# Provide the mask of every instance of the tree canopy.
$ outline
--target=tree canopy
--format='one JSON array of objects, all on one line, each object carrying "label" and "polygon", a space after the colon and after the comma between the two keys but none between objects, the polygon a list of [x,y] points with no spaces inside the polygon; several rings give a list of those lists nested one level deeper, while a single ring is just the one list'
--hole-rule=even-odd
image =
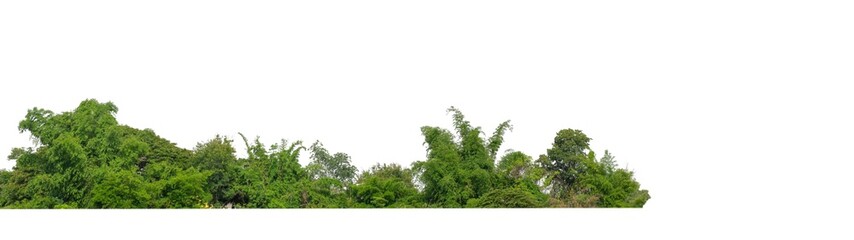
[{"label": "tree canopy", "polygon": [[[39,108],[31,108],[17,126],[19,131],[30,135],[33,146],[13,148],[7,158],[16,162],[12,170],[0,170],[0,208],[331,208],[417,208],[434,207],[459,208],[630,207],[642,207],[650,197],[649,192],[640,188],[631,171],[618,167],[612,154],[606,150],[600,159],[590,148],[590,139],[581,130],[565,129],[558,131],[551,147],[536,159],[520,151],[508,150],[499,155],[506,133],[514,129],[509,120],[500,122],[489,135],[469,122],[458,108],[449,107],[453,130],[432,126],[421,127],[427,156],[407,167],[396,164],[377,164],[361,172],[354,166],[348,153],[328,151],[319,140],[306,147],[302,141],[282,140],[266,147],[257,136],[252,142],[240,133],[247,157],[237,158],[233,140],[219,135],[199,143],[192,149],[184,149],[157,135],[151,128],[142,130],[119,124],[115,117],[118,109],[113,103],[87,99],[72,111],[59,113]],[[302,167],[298,158],[308,152],[309,163]]]}]

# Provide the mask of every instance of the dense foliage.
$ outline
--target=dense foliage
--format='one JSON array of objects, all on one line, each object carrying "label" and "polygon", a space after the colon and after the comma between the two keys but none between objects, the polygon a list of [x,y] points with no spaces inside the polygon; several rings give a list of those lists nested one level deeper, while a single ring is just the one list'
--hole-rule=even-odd
[{"label": "dense foliage", "polygon": [[[427,159],[416,162],[409,168],[395,164],[379,164],[359,173],[346,153],[331,153],[318,141],[307,147],[300,141],[283,140],[267,147],[256,137],[253,142],[240,134],[247,150],[247,158],[237,158],[233,140],[218,135],[190,150],[180,148],[148,129],[141,130],[118,124],[114,116],[119,109],[113,103],[84,100],[74,111],[58,113],[38,108],[30,109],[17,128],[31,134],[34,147],[14,148],[8,158],[17,162],[12,171],[0,170],[0,207],[7,208],[332,208],[383,208],[464,207],[487,208],[598,207],[642,207],[650,197],[633,178],[631,171],[617,167],[608,151],[599,159],[589,147],[590,138],[579,130],[565,129],[558,132],[550,149],[536,159],[519,151],[509,150],[499,157],[498,152],[504,141],[504,133],[513,129],[509,121],[501,122],[489,136],[465,119],[461,111],[453,107],[447,109],[453,116],[454,131],[427,126],[421,128],[427,150]],[[310,156],[310,163],[302,167],[298,159],[306,151]]]}]

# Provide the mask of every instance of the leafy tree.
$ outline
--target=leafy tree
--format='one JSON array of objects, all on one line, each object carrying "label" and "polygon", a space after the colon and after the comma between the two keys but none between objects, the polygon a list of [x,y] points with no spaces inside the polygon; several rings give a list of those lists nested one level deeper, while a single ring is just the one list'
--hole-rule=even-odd
[{"label": "leafy tree", "polygon": [[[110,102],[101,103],[93,99],[86,99],[73,111],[56,114],[48,110],[33,108],[19,124],[19,131],[29,132],[37,148],[15,148],[8,158],[16,161],[15,171],[3,188],[3,201],[5,206],[28,208],[67,208],[90,207],[122,208],[141,207],[191,207],[183,203],[160,205],[156,204],[161,194],[174,195],[180,190],[191,198],[204,199],[205,193],[192,190],[192,179],[204,173],[187,169],[190,153],[159,137],[150,130],[139,130],[119,125],[114,116],[118,108]],[[174,170],[160,178],[152,178],[156,173],[146,173],[146,166],[152,163]],[[191,185],[180,188],[168,188],[183,180]],[[180,202],[173,198],[171,202]]]},{"label": "leafy tree", "polygon": [[425,143],[428,147],[427,160],[414,163],[413,168],[419,172],[420,179],[424,184],[424,195],[427,203],[444,207],[464,207],[469,199],[477,198],[493,189],[495,175],[493,171],[495,163],[495,156],[503,141],[503,134],[512,128],[508,120],[500,124],[488,140],[481,137],[482,132],[480,127],[473,127],[458,108],[450,107],[447,112],[453,113],[453,123],[457,134],[455,137],[450,131],[436,127],[422,126],[422,134],[425,138]]},{"label": "leafy tree", "polygon": [[183,169],[166,162],[152,164],[147,172],[152,179],[151,187],[154,196],[153,207],[158,208],[199,208],[211,201],[212,195],[205,187],[211,172],[205,171],[199,171],[195,168]]},{"label": "leafy tree", "polygon": [[[19,208],[30,196],[25,191],[29,181],[33,178],[33,172],[20,167],[16,166],[13,171],[8,171],[4,170],[0,171],[0,175],[3,179],[0,183],[0,207],[15,208]],[[20,158],[14,153],[8,157],[11,159],[15,159]],[[32,156],[32,154],[22,155],[25,156]],[[19,151],[23,149],[15,149]]]},{"label": "leafy tree", "polygon": [[4,169],[0,169],[0,206],[4,206],[8,205],[13,202],[9,200],[13,198],[10,193],[7,189],[11,184],[14,174],[13,172]]},{"label": "leafy tree", "polygon": [[9,182],[13,175],[13,172],[4,169],[0,169],[0,185],[3,185]]},{"label": "leafy tree", "polygon": [[501,175],[508,177],[515,180],[521,179],[531,174],[531,171],[536,167],[533,163],[531,157],[521,152],[509,150],[507,154],[503,156],[499,162],[498,161],[497,169]]},{"label": "leafy tree", "polygon": [[[454,130],[425,126],[420,129],[428,152],[426,160],[413,163],[411,170],[396,164],[378,164],[358,175],[347,153],[330,153],[318,140],[307,149],[300,141],[283,140],[267,147],[257,138],[251,143],[240,133],[247,150],[247,158],[236,158],[232,140],[219,136],[198,144],[191,150],[181,148],[147,128],[142,130],[119,124],[115,118],[118,108],[112,103],[88,99],[83,101],[72,111],[59,113],[39,108],[31,108],[17,126],[21,133],[28,132],[33,142],[31,147],[13,148],[8,158],[16,162],[12,171],[0,170],[0,208],[191,208],[214,207],[281,208],[329,208],[468,207],[487,208],[560,207],[642,207],[650,198],[649,192],[640,188],[631,171],[619,168],[610,152],[598,159],[589,146],[590,139],[579,130],[567,129],[559,131],[550,149],[536,160],[521,152],[509,150],[496,162],[506,132],[513,129],[508,120],[500,123],[490,136],[470,124],[458,109],[451,107]],[[311,162],[303,168],[298,161],[303,150],[309,150]]]},{"label": "leafy tree", "polygon": [[117,121],[113,115],[119,110],[112,102],[100,103],[93,99],[88,99],[83,101],[71,115],[71,132],[80,138],[83,146],[88,146],[89,140],[93,139],[105,133],[109,127],[117,125]]},{"label": "leafy tree", "polygon": [[103,180],[96,184],[92,191],[91,205],[95,208],[146,208],[151,206],[149,204],[151,199],[149,187],[143,177],[131,171],[125,170],[114,171],[110,169],[104,168],[104,175]]},{"label": "leafy tree", "polygon": [[558,132],[551,149],[548,149],[546,155],[541,155],[538,162],[543,168],[551,174],[551,179],[552,195],[558,197],[567,197],[571,187],[584,172],[587,166],[590,166],[588,155],[590,151],[589,144],[590,139],[584,133],[579,130],[571,129],[565,129]]},{"label": "leafy tree", "polygon": [[310,176],[314,179],[329,178],[334,179],[344,184],[352,183],[355,178],[357,170],[356,167],[351,165],[350,160],[350,156],[345,153],[340,153],[331,154],[325,149],[320,141],[316,141],[310,148],[311,152],[311,162],[306,167]]},{"label": "leafy tree", "polygon": [[640,184],[634,180],[632,172],[625,169],[619,169],[613,160],[613,157],[606,151],[605,156],[598,161],[589,169],[594,169],[580,178],[578,188],[586,194],[595,196],[596,202],[595,206],[600,207],[642,207],[649,198],[648,191],[640,189]]},{"label": "leafy tree", "polygon": [[308,200],[301,197],[298,191],[308,188],[308,175],[299,163],[299,156],[302,150],[306,150],[301,141],[297,141],[290,143],[283,138],[280,143],[271,145],[268,150],[257,137],[251,146],[246,138],[241,134],[247,149],[248,158],[241,161],[243,167],[238,179],[239,184],[234,194],[240,200],[235,202],[242,206],[258,208],[264,207],[283,208],[296,208],[307,204]]},{"label": "leafy tree", "polygon": [[589,147],[589,138],[579,130],[565,129],[558,132],[552,148],[547,150],[547,155],[541,155],[538,161],[548,173],[553,197],[557,197],[557,206],[582,207],[642,207],[649,198],[648,192],[639,188],[639,184],[632,178],[632,173],[624,169],[618,169],[614,161],[614,157],[607,150],[601,159],[597,160],[594,153]]},{"label": "leafy tree", "polygon": [[39,162],[34,163],[36,167],[33,170],[34,178],[28,181],[25,194],[30,196],[36,206],[48,208],[52,208],[59,204],[67,203],[74,207],[81,201],[86,189],[86,173],[83,165],[86,160],[85,150],[81,147],[78,139],[70,134],[64,133],[55,139],[49,147],[42,147],[44,151],[40,151],[35,153],[29,152],[19,152],[19,154],[37,154],[41,156],[26,157],[22,156],[15,156],[19,159],[34,160]]},{"label": "leafy tree", "polygon": [[299,163],[299,158],[301,151],[307,149],[302,145],[302,141],[297,141],[290,143],[283,138],[280,143],[274,144],[270,147],[269,162],[270,163],[267,167],[269,174],[273,181],[280,180],[290,183],[296,182],[305,178],[307,174]]},{"label": "leafy tree", "polygon": [[[490,196],[494,200],[489,200],[486,195],[475,207],[507,207],[520,206],[521,203],[529,203],[524,207],[541,207],[547,205],[548,197],[544,192],[543,186],[540,184],[546,179],[546,170],[534,164],[531,157],[521,152],[517,151],[508,150],[506,154],[502,157],[497,166],[497,170],[499,178],[497,183],[501,185],[501,189]],[[513,197],[521,197],[526,199],[510,199]],[[500,197],[505,198],[500,201],[494,198]],[[517,194],[520,192],[525,192],[525,194]]]},{"label": "leafy tree", "polygon": [[219,206],[232,202],[232,198],[234,194],[233,190],[238,169],[237,160],[234,154],[237,151],[231,146],[232,141],[218,135],[216,137],[204,143],[200,143],[195,147],[192,159],[193,165],[199,167],[200,170],[212,172],[207,180],[207,190],[212,194],[212,198],[214,205]]},{"label": "leafy tree", "polygon": [[356,183],[350,190],[350,194],[359,207],[365,207],[374,208],[391,207],[416,207],[424,205],[419,200],[419,193],[413,182],[413,178],[411,170],[403,168],[397,164],[376,164],[368,171],[363,172]]}]

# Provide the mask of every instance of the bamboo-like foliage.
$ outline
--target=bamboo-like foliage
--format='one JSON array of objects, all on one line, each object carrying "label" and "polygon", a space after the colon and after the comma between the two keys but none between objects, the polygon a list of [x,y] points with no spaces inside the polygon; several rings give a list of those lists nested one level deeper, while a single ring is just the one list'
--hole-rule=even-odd
[{"label": "bamboo-like foliage", "polygon": [[[426,153],[425,160],[414,162],[409,168],[396,164],[377,164],[360,174],[347,153],[329,151],[319,140],[306,148],[301,140],[291,141],[284,139],[267,147],[258,136],[251,142],[240,132],[248,156],[238,159],[231,139],[219,135],[199,143],[191,150],[180,148],[148,129],[141,130],[119,124],[115,117],[118,109],[113,103],[87,99],[72,111],[59,113],[39,108],[31,108],[17,126],[21,133],[30,133],[33,147],[13,148],[8,158],[17,163],[12,171],[0,170],[0,208],[335,208],[376,208],[465,207],[488,208],[557,207],[641,207],[650,199],[649,192],[641,189],[632,172],[618,167],[609,151],[600,158],[590,149],[590,139],[578,129],[559,130],[551,147],[536,159],[520,151],[506,150],[503,156],[498,156],[507,133],[514,129],[509,120],[499,123],[491,134],[484,133],[481,127],[473,126],[456,107],[447,108],[454,128],[450,130],[432,126],[421,127]],[[311,161],[305,166],[300,165],[299,158],[304,151],[309,151]]]}]

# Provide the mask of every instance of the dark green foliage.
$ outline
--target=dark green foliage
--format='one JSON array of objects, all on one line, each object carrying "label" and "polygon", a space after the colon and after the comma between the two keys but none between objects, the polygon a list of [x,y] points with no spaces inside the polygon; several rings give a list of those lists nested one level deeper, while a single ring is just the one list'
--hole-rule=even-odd
[{"label": "dark green foliage", "polygon": [[538,161],[544,168],[551,173],[552,179],[553,195],[560,197],[566,197],[570,188],[575,182],[578,177],[584,172],[586,167],[590,165],[588,162],[589,142],[591,139],[578,130],[570,129],[565,129],[558,132],[551,149],[548,149],[546,155],[541,155]]},{"label": "dark green foliage", "polygon": [[[28,132],[34,143],[32,147],[12,149],[7,158],[16,162],[12,171],[0,170],[0,208],[225,208],[412,208],[435,207],[512,208],[547,207],[642,207],[650,197],[648,191],[642,190],[629,169],[619,169],[608,151],[598,160],[589,146],[589,138],[579,130],[567,129],[559,131],[550,150],[536,160],[521,152],[509,150],[498,159],[498,152],[504,142],[504,134],[513,129],[509,121],[501,122],[489,136],[469,123],[458,109],[450,107],[454,131],[428,126],[420,128],[427,150],[427,160],[414,162],[411,169],[395,164],[378,164],[359,174],[346,153],[331,153],[318,141],[307,148],[299,141],[282,140],[267,147],[257,137],[251,143],[241,134],[247,153],[247,158],[237,158],[232,140],[221,136],[199,143],[191,150],[180,148],[148,129],[142,130],[119,124],[115,118],[118,108],[112,103],[86,99],[74,111],[58,113],[38,108],[30,109],[18,126],[21,133]],[[303,150],[310,152],[310,163],[303,167],[298,161]]]},{"label": "dark green foliage", "polygon": [[25,198],[25,189],[29,180],[32,179],[30,175],[23,171],[10,171],[2,170],[0,173],[0,206],[12,207],[18,205]]},{"label": "dark green foliage", "polygon": [[558,132],[552,148],[547,150],[547,155],[541,155],[537,162],[547,171],[548,188],[550,187],[552,197],[562,205],[573,207],[642,207],[649,198],[647,191],[640,189],[640,184],[634,180],[630,171],[623,169],[618,169],[613,160],[615,158],[606,150],[605,156],[597,161],[594,151],[589,149],[589,138],[579,130],[565,129]]}]

